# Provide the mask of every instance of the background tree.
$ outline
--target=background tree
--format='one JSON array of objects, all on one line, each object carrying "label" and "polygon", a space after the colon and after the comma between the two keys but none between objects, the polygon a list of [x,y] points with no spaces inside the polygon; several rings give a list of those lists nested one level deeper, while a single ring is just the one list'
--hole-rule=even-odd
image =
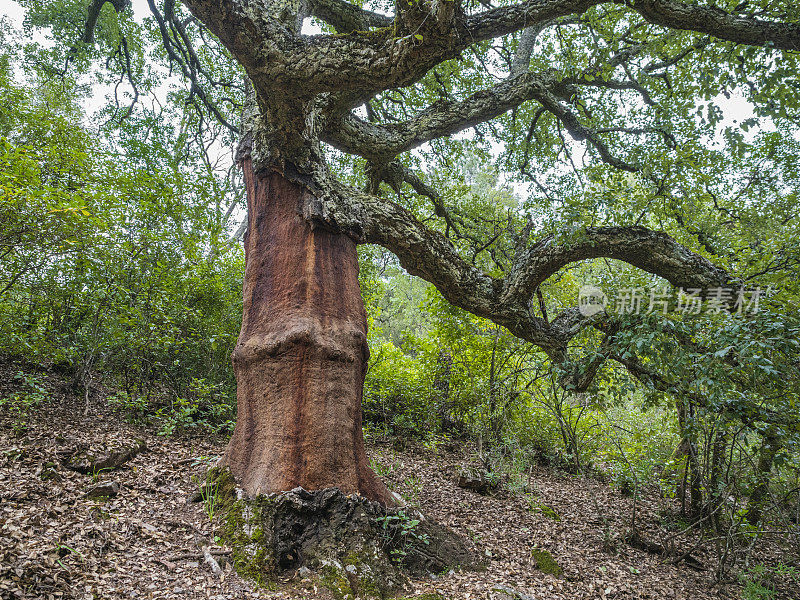
[{"label": "background tree", "polygon": [[[118,403],[140,421],[158,416],[166,432],[199,422],[223,426],[232,420],[232,402],[225,399],[235,386],[228,363],[240,317],[241,251],[229,242],[221,203],[229,193],[231,181],[205,163],[202,152],[178,126],[173,129],[169,106],[140,107],[119,125],[108,125],[106,113],[97,119],[114,136],[107,137],[88,125],[82,106],[87,103],[86,91],[70,77],[52,77],[48,70],[37,72],[38,49],[22,50],[23,46],[4,25],[0,73],[0,87],[3,99],[0,117],[0,278],[0,351],[68,373],[88,406],[104,382],[119,387]],[[19,84],[13,75],[23,65],[29,68],[27,80]]]}]

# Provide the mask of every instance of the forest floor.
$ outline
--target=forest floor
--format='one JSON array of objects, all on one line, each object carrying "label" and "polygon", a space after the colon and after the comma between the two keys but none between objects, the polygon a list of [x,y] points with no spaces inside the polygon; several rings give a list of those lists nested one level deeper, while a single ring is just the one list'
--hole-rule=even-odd
[{"label": "forest floor", "polygon": [[[214,527],[202,502],[191,502],[209,462],[224,450],[224,440],[159,436],[147,429],[130,425],[108,406],[101,392],[92,397],[88,416],[84,416],[84,400],[67,391],[62,379],[50,374],[43,377],[50,397],[29,413],[22,428],[19,416],[0,409],[0,598],[191,599],[195,598],[228,599],[271,598],[328,599],[329,593],[295,577],[267,591],[240,577],[225,562],[225,548],[214,546]],[[512,588],[520,599],[694,599],[742,597],[738,584],[711,585],[714,559],[701,548],[692,555],[710,570],[700,571],[633,548],[620,539],[631,523],[632,501],[602,482],[541,469],[530,473],[529,494],[480,495],[455,486],[453,471],[469,463],[466,454],[421,449],[397,450],[390,444],[372,444],[369,450],[374,466],[391,487],[417,503],[426,515],[473,539],[489,561],[484,572],[451,572],[435,578],[413,581],[408,595],[435,592],[447,599],[509,599]],[[66,468],[62,460],[77,448],[107,449],[128,445],[135,439],[144,440],[147,448],[119,469],[84,475]],[[677,507],[649,491],[637,504],[637,523],[644,535],[660,542],[662,514]],[[540,572],[531,552],[535,547],[548,550],[563,569],[561,577]],[[86,494],[94,485],[113,482],[120,486],[116,497],[91,499]],[[223,565],[224,575],[214,575],[199,549],[206,543]],[[14,390],[13,368],[0,366],[0,398]],[[678,536],[676,546],[689,549],[694,540]],[[11,591],[25,587],[27,596]]]}]

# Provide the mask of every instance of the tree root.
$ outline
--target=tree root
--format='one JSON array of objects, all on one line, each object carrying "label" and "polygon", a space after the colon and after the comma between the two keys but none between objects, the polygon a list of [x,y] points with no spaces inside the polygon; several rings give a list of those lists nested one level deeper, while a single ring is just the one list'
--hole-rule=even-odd
[{"label": "tree root", "polygon": [[407,574],[439,573],[453,567],[473,569],[482,567],[481,557],[469,542],[454,532],[425,518],[411,508],[391,509],[356,495],[344,495],[337,487],[310,492],[299,488],[291,491],[248,498],[235,484],[229,470],[212,471],[213,486],[221,505],[219,514],[224,525],[219,533],[233,549],[232,564],[241,575],[260,581],[276,581],[286,573],[305,568],[315,575],[321,585],[344,597],[381,598],[395,594],[407,586]]},{"label": "tree root", "polygon": [[654,555],[671,557],[673,565],[683,561],[688,567],[698,571],[705,571],[706,569],[702,562],[695,558],[688,552],[682,552],[676,549],[669,549],[662,545],[647,539],[642,536],[638,531],[635,530],[624,537],[624,541],[632,547]]},{"label": "tree root", "polygon": [[68,452],[62,460],[66,468],[73,471],[84,474],[93,474],[116,469],[120,467],[133,459],[140,453],[146,449],[145,441],[137,440],[131,445],[115,450],[104,456],[94,456],[89,454],[84,450],[79,449]]}]

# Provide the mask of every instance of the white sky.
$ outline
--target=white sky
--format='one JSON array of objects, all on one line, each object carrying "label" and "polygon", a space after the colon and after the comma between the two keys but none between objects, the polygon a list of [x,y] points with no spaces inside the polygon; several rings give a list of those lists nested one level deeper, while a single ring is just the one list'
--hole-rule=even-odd
[{"label": "white sky", "polygon": [[9,17],[14,24],[18,26],[22,25],[22,20],[24,16],[24,9],[18,4],[10,0],[0,0],[0,15]]}]

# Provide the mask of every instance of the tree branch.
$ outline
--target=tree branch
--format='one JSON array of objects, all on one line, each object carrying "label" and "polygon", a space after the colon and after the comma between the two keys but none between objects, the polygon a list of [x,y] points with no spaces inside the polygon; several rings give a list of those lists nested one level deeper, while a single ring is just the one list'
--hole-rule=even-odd
[{"label": "tree branch", "polygon": [[84,31],[80,39],[80,43],[72,46],[67,53],[66,62],[64,70],[66,72],[67,68],[78,52],[81,44],[87,46],[93,44],[95,37],[95,31],[99,17],[103,7],[107,2],[111,4],[118,15],[131,6],[131,0],[92,0],[87,8],[87,16],[84,25]]},{"label": "tree branch", "polygon": [[497,37],[552,20],[564,16],[583,13],[593,6],[605,3],[607,0],[529,0],[514,5],[487,10],[467,18],[466,27],[473,38],[470,43]]},{"label": "tree branch", "polygon": [[[173,7],[175,2],[168,2],[164,5],[167,11],[166,17],[159,11],[154,0],[147,0],[150,9],[155,19],[170,62],[178,66],[182,74],[191,84],[191,93],[197,95],[203,104],[219,123],[235,134],[239,133],[238,128],[230,124],[199,81],[198,72],[204,74],[201,64],[182,25],[174,18]],[[168,27],[168,23],[177,30],[177,39],[171,35]],[[179,50],[186,54],[186,59],[178,54]],[[183,46],[176,40],[180,40]]]},{"label": "tree branch", "polygon": [[344,0],[310,0],[310,6],[311,14],[332,26],[340,33],[349,33],[355,31],[364,31],[371,28],[386,27],[390,26],[393,21],[392,17],[366,10],[358,7]]},{"label": "tree branch", "polygon": [[359,105],[378,92],[412,84],[440,62],[453,58],[473,44],[563,16],[580,13],[605,0],[529,0],[513,6],[488,10],[472,16],[464,16],[457,7],[443,9],[439,4],[414,6],[414,22],[418,24],[412,32],[398,37],[394,27],[386,27],[373,31],[353,31],[346,35],[301,36],[282,24],[281,15],[272,16],[261,3],[254,0],[183,0],[192,12],[210,28],[246,69],[260,95],[280,89],[289,97],[309,97],[322,92],[348,91],[353,106]]},{"label": "tree branch", "polygon": [[[80,41],[84,44],[88,45],[94,42],[94,33],[101,10],[106,3],[111,3],[116,13],[119,14],[131,6],[131,0],[92,0],[87,10],[87,18],[84,25],[84,32]],[[76,50],[73,47],[72,51]]]},{"label": "tree branch", "polygon": [[732,281],[727,272],[711,263],[703,257],[688,250],[665,233],[653,231],[642,227],[603,227],[599,228],[587,228],[576,241],[554,244],[553,238],[549,237],[528,249],[520,258],[506,281],[505,296],[529,296],[544,281],[570,263],[601,257],[621,260],[636,267],[664,278],[677,287],[706,289],[726,285]]},{"label": "tree branch", "polygon": [[536,100],[549,112],[559,119],[576,140],[587,141],[595,148],[603,161],[617,168],[633,172],[639,168],[616,157],[594,131],[583,125],[573,111],[566,107],[560,99],[572,96],[576,88],[558,81],[550,75],[527,72],[506,80],[494,87],[476,92],[462,101],[440,100],[407,121],[382,125],[365,121],[351,113],[339,120],[331,122],[322,135],[324,141],[348,153],[358,154],[378,163],[387,163],[400,153],[414,148],[430,140],[449,135],[496,117],[528,100]]},{"label": "tree branch", "polygon": [[572,262],[601,257],[615,258],[663,277],[677,286],[706,288],[724,285],[732,279],[725,271],[680,245],[666,234],[639,227],[588,228],[579,241],[556,244],[551,237],[536,244],[521,254],[515,266],[504,279],[489,276],[463,259],[449,239],[424,225],[408,210],[393,202],[349,188],[338,182],[321,166],[309,179],[304,175],[287,173],[290,178],[295,177],[309,189],[304,208],[304,217],[315,225],[350,235],[359,243],[376,243],[393,252],[407,271],[433,284],[450,303],[505,327],[513,334],[538,346],[559,363],[565,359],[567,342],[592,320],[584,317],[576,309],[564,312],[550,323],[534,314],[531,308],[531,300],[537,286],[564,266]]},{"label": "tree branch", "polygon": [[800,50],[800,24],[767,21],[751,17],[744,17],[726,12],[715,6],[692,5],[670,0],[634,0],[631,6],[648,21],[654,24],[675,29],[683,29],[711,35],[716,38],[742,44],[763,46],[768,44],[778,49],[787,50]]}]

